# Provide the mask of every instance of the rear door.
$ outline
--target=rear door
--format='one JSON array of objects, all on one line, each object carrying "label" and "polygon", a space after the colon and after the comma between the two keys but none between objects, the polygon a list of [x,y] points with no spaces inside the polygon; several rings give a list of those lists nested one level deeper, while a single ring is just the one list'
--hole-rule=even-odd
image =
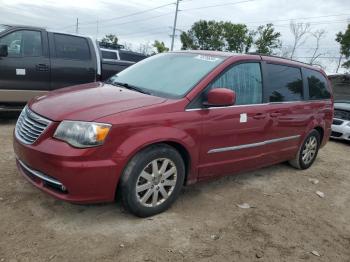
[{"label": "rear door", "polygon": [[51,58],[51,76],[52,82],[51,89],[55,89],[77,84],[82,84],[84,83],[95,82],[97,73],[96,64],[97,66],[96,56],[94,52],[94,47],[91,41],[84,37],[55,33],[49,33],[49,38]]},{"label": "rear door", "polygon": [[208,86],[201,95],[198,106],[204,102],[209,90],[216,88],[229,88],[236,92],[236,102],[234,106],[220,107],[214,107],[206,109],[194,109],[196,114],[202,118],[203,139],[201,141],[199,174],[200,178],[218,175],[222,175],[258,167],[265,163],[265,156],[262,143],[265,139],[265,133],[268,126],[268,119],[265,112],[266,106],[262,104],[262,78],[260,61],[251,61],[233,65],[230,67]]},{"label": "rear door", "polygon": [[304,87],[301,68],[282,64],[264,63],[264,71],[266,82],[264,88],[264,102],[268,103],[267,112],[269,119],[269,129],[267,134],[266,147],[266,152],[269,156],[271,162],[278,162],[290,158],[294,156],[298,148],[300,140],[310,120],[312,109],[304,100]]},{"label": "rear door", "polygon": [[25,102],[32,97],[40,94],[44,91],[49,90],[50,84],[50,66],[48,52],[47,33],[42,30],[17,29],[9,32],[0,38],[0,45],[7,45],[8,49],[8,57],[0,57],[0,102]]}]

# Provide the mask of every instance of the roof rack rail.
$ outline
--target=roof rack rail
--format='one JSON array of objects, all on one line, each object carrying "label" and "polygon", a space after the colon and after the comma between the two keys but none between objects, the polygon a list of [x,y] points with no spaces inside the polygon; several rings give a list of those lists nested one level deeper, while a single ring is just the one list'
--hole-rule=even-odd
[{"label": "roof rack rail", "polygon": [[248,52],[245,54],[256,55],[269,57],[278,58],[291,61],[303,64],[310,66],[312,66],[311,64],[296,60],[289,58],[287,58],[275,55],[262,54],[257,52]]}]

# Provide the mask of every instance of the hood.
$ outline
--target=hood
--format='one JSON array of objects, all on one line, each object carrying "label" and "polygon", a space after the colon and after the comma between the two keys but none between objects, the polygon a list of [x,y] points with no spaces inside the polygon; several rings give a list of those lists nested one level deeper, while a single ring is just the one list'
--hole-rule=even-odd
[{"label": "hood", "polygon": [[335,102],[334,104],[334,108],[336,109],[350,111],[350,100],[347,104],[347,102]]},{"label": "hood", "polygon": [[81,85],[65,88],[50,92],[46,95],[34,98],[29,104],[30,109],[43,116],[54,121],[71,120],[92,121],[105,116],[122,112],[142,107],[150,106],[164,102],[166,99],[141,93],[123,88],[99,82]]}]

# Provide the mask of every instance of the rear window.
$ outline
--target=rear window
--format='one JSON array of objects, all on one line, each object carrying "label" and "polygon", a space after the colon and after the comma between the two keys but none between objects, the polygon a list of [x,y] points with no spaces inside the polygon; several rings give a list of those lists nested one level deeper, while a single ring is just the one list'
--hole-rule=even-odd
[{"label": "rear window", "polygon": [[54,38],[55,46],[56,57],[59,58],[77,60],[89,60],[91,59],[90,52],[87,40],[84,38],[80,37],[61,34],[54,34]]},{"label": "rear window", "polygon": [[303,85],[301,72],[300,68],[292,67],[283,65],[271,64],[267,64],[267,84],[264,90],[264,97],[266,102],[274,102],[295,101],[299,101],[303,100]]},{"label": "rear window", "polygon": [[108,51],[102,51],[101,54],[102,52],[102,57],[103,59],[107,59],[118,60],[118,57],[116,52]]},{"label": "rear window", "polygon": [[121,61],[122,60],[136,62],[140,61],[145,58],[146,58],[146,56],[139,54],[129,53],[120,51],[119,53]]},{"label": "rear window", "polygon": [[316,100],[329,99],[331,96],[329,91],[327,88],[327,81],[325,77],[320,73],[316,71],[308,69],[305,69],[304,73],[305,72],[308,84],[309,90],[309,99],[312,100]]}]

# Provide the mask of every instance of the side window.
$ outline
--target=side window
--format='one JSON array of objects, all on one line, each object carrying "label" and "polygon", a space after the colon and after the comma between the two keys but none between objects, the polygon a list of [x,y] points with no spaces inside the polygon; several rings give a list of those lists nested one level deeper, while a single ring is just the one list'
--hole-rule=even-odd
[{"label": "side window", "polygon": [[42,45],[41,32],[37,31],[33,31],[21,30],[22,31],[17,31],[10,33],[6,35],[0,39],[0,45],[8,45],[8,57],[36,57],[42,55]]},{"label": "side window", "polygon": [[327,88],[327,81],[325,77],[320,73],[316,71],[308,69],[304,69],[304,71],[306,75],[307,80],[309,89],[309,99],[311,100],[328,99],[332,96]]},{"label": "side window", "polygon": [[232,90],[236,93],[236,105],[254,104],[258,104],[262,102],[262,77],[261,72],[260,63],[243,63],[234,66],[225,72],[218,78],[208,86],[206,92],[214,88],[228,88]]},{"label": "side window", "polygon": [[266,64],[267,70],[267,86],[264,87],[264,101],[269,102],[298,101],[303,100],[303,85],[301,73],[301,70],[298,68],[288,66],[272,64]]},{"label": "side window", "polygon": [[103,60],[104,59],[107,59],[118,60],[117,53],[112,51],[101,51],[102,55]]},{"label": "side window", "polygon": [[84,38],[80,37],[61,34],[54,34],[55,49],[56,57],[59,58],[77,60],[90,60],[91,56],[90,57],[90,52],[87,40]]}]

